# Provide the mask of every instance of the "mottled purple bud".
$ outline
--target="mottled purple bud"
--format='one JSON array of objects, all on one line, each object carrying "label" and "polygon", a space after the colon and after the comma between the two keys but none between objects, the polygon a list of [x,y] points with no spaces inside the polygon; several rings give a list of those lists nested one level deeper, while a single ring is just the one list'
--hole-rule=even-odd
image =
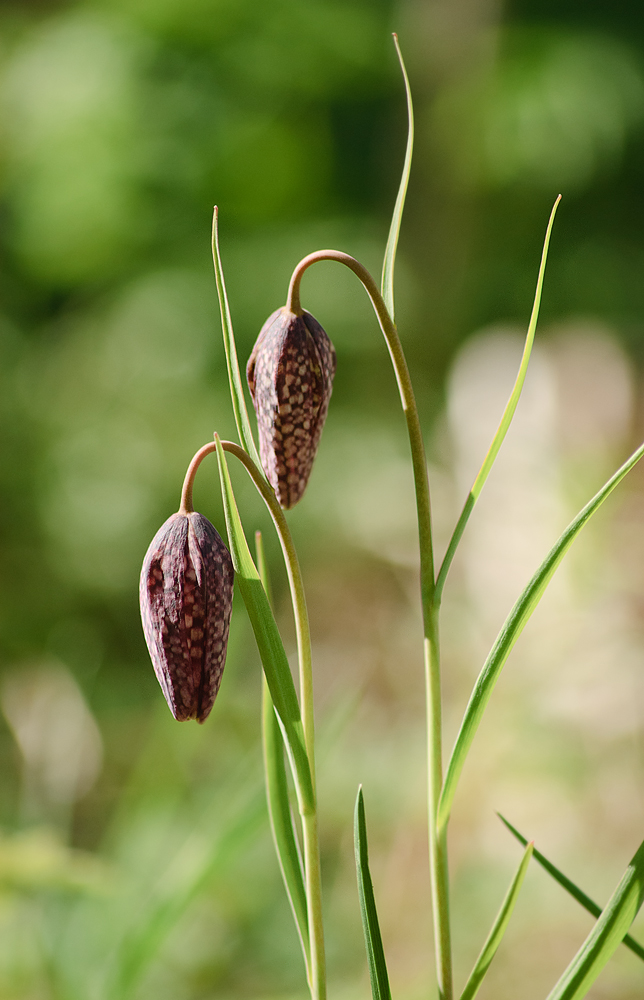
[{"label": "mottled purple bud", "polygon": [[284,307],[271,315],[261,330],[247,366],[247,378],[257,417],[262,466],[281,506],[286,509],[293,507],[302,497],[307,485],[327,413],[336,366],[335,350],[325,331],[310,313],[304,311],[299,317]]},{"label": "mottled purple bud", "polygon": [[234,570],[229,552],[213,525],[201,513],[179,513],[170,517],[157,532],[145,556],[140,579],[140,605],[144,633],[156,675],[174,717],[180,721],[191,719],[204,722],[211,710],[220,685],[225,660],[232,603]]}]

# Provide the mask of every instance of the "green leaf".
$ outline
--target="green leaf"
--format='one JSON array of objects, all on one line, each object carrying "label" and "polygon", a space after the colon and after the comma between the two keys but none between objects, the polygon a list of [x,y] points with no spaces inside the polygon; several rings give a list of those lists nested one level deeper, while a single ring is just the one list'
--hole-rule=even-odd
[{"label": "green leaf", "polygon": [[251,430],[239,367],[230,311],[227,296],[219,248],[218,231],[218,208],[215,207],[213,216],[212,243],[213,260],[221,315],[222,329],[233,410],[240,441],[259,469],[262,468]]},{"label": "green leaf", "polygon": [[[308,974],[310,979],[310,948],[306,897],[302,861],[293,822],[288,793],[288,787],[284,759],[284,744],[267,684],[264,680],[262,711],[264,761],[268,807],[272,833],[279,864],[298,933]],[[261,532],[255,533],[258,570],[265,590],[270,599],[269,580]]]},{"label": "green leaf", "polygon": [[528,868],[529,863],[533,848],[533,844],[528,844],[516,873],[484,945],[461,995],[461,1000],[472,1000],[477,992],[502,940]]},{"label": "green leaf", "polygon": [[557,209],[561,199],[560,194],[555,202],[550,215],[543,247],[534,300],[522,357],[516,380],[496,432],[469,494],[451,538],[437,578],[436,591],[436,601],[440,600],[446,576],[467,523],[497,456],[515,413],[524,384],[535,336],[539,313],[546,264],[551,234]]},{"label": "green leaf", "polygon": [[[601,914],[601,907],[596,903],[573,882],[566,876],[540,852],[535,848],[533,852],[534,859],[575,899],[593,916],[597,919]],[[632,936],[627,934],[623,940],[623,944],[639,957],[644,960],[644,948]],[[504,817],[500,813],[496,813],[511,833],[515,836],[518,841],[525,846],[528,842],[524,836]]]},{"label": "green leaf", "polygon": [[263,586],[271,607],[273,606],[273,598],[264,545],[261,531],[257,530],[255,533],[255,545],[257,569]]},{"label": "green leaf", "polygon": [[414,123],[412,99],[408,77],[396,33],[393,37],[405,85],[408,115],[408,134],[406,150],[401,180],[393,212],[384,258],[381,285],[381,293],[392,320],[394,320],[394,270],[396,253],[404,206],[411,168],[414,136]]},{"label": "green leaf", "polygon": [[247,545],[235,499],[224,453],[219,437],[215,435],[224,508],[231,554],[237,582],[248,613],[255,636],[269,689],[279,721],[294,777],[300,811],[304,815],[314,810],[314,795],[308,759],[306,752],[299,706],[289,665],[279,632],[265,591]]},{"label": "green leaf", "polygon": [[354,820],[354,843],[361,914],[366,947],[373,1000],[391,1000],[390,988],[384,952],[377,914],[372,882],[369,868],[366,823],[362,787],[360,786],[356,801]]},{"label": "green leaf", "polygon": [[538,604],[549,582],[564,556],[581,530],[610,494],[644,454],[644,443],[633,454],[590,501],[564,531],[520,596],[503,626],[477,680],[465,712],[461,726],[448,764],[438,810],[438,828],[443,829],[448,821],[457,784],[469,750],[499,675],[513,647]]},{"label": "green leaf", "polygon": [[308,973],[310,961],[310,949],[306,895],[301,857],[295,833],[288,795],[287,779],[284,762],[284,745],[269,690],[265,683],[263,694],[263,743],[268,807],[274,843],[284,883],[295,921]]},{"label": "green leaf", "polygon": [[610,899],[586,940],[546,1000],[579,1000],[586,995],[591,986],[623,939],[644,901],[644,841],[634,856]]}]

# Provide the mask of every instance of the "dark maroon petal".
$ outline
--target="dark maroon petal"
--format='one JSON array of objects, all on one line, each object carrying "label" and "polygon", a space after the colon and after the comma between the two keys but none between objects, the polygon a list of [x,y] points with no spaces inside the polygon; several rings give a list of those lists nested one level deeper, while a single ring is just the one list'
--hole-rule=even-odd
[{"label": "dark maroon petal", "polygon": [[325,331],[309,312],[298,316],[284,308],[272,314],[262,328],[247,366],[247,378],[257,417],[262,466],[281,506],[287,509],[293,507],[302,497],[307,485],[328,409],[336,363],[335,350]]},{"label": "dark maroon petal", "polygon": [[174,717],[181,721],[194,718],[203,723],[212,708],[221,680],[225,658],[231,612],[234,574],[230,554],[213,525],[199,513],[174,514],[157,532],[144,559],[140,583],[140,600],[143,629],[155,672]]}]

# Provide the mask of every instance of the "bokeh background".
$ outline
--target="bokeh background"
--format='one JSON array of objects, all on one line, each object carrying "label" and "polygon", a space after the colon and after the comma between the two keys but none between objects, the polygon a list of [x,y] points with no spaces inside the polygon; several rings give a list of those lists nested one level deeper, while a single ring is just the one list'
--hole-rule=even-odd
[{"label": "bokeh background", "polygon": [[[517,417],[455,562],[444,601],[445,729],[449,746],[480,665],[514,599],[565,524],[644,435],[644,8],[633,0],[507,0],[4,0],[0,5],[0,998],[6,1000],[186,1000],[305,997],[302,963],[272,850],[263,799],[259,738],[260,670],[244,609],[236,602],[223,689],[205,727],[173,723],[152,672],[137,617],[139,563],[155,530],[176,508],[186,463],[215,430],[233,436],[209,244],[212,205],[219,203],[222,253],[240,355],[245,361],[265,316],[283,303],[292,266],[315,248],[331,246],[355,254],[378,275],[404,151],[406,104],[389,32],[398,30],[416,101],[417,146],[397,269],[397,318],[414,377],[428,444],[439,549],[445,545],[514,378],[530,309],[547,216],[558,192],[564,195],[554,233],[534,361]],[[351,274],[325,263],[305,276],[303,298],[337,345],[338,371],[328,422],[307,497],[290,518],[307,582],[314,640],[324,881],[331,996],[343,1000],[369,996],[352,859],[352,812],[357,784],[364,783],[374,876],[394,994],[402,1000],[426,997],[432,966],[425,823],[423,691],[413,497],[404,428],[388,358],[365,295]],[[457,981],[463,983],[521,854],[494,814],[498,809],[603,904],[644,834],[644,481],[636,470],[579,540],[509,661],[463,777],[450,832]],[[590,918],[535,866],[481,997],[544,998],[591,927]],[[279,552],[262,507],[240,474],[234,479],[247,531],[265,531],[278,615],[290,654],[295,644]],[[643,994],[644,966],[623,948],[590,993],[597,1000],[633,1000]],[[199,472],[197,506],[223,530],[214,462]]]}]

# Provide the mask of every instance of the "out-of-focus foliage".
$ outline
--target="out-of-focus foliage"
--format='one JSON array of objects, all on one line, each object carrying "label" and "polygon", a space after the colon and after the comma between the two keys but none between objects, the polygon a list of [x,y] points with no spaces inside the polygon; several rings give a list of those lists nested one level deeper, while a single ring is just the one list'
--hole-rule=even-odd
[{"label": "out-of-focus foliage", "polygon": [[443,92],[436,108],[437,124],[446,146],[453,148],[454,165],[465,183],[502,189],[514,184],[552,192],[555,187],[572,194],[619,164],[631,134],[637,132],[644,118],[644,68],[631,46],[601,35],[586,35],[563,31],[508,30],[486,80],[478,73]]},{"label": "out-of-focus foliage", "polygon": [[[6,0],[0,7],[0,701],[0,996],[13,1000],[305,996],[301,959],[268,834],[259,761],[260,668],[242,606],[235,606],[226,672],[214,711],[204,728],[173,723],[154,680],[137,617],[137,572],[151,536],[175,508],[187,461],[215,430],[234,437],[209,249],[212,206],[219,203],[222,256],[242,363],[266,317],[284,301],[291,268],[304,253],[329,245],[356,255],[378,275],[404,153],[405,95],[389,33],[397,29],[410,73],[417,114],[417,145],[397,267],[397,319],[414,377],[429,443],[437,531],[443,544],[488,441],[516,364],[516,331],[527,323],[547,216],[556,194],[564,194],[552,242],[533,369],[517,422],[470,526],[445,597],[446,729],[450,740],[479,666],[508,608],[565,523],[641,435],[640,370],[644,341],[644,13],[640,4],[512,3],[503,10],[483,0]],[[423,692],[411,476],[394,381],[367,302],[353,277],[326,263],[306,274],[302,298],[336,343],[338,368],[329,418],[308,493],[290,517],[308,583],[320,720],[319,762],[325,899],[332,993],[348,999],[368,991],[351,845],[351,815],[359,780],[368,796],[371,860],[394,995],[425,996],[430,947],[423,760]],[[626,487],[579,547],[510,661],[457,800],[452,839],[459,976],[471,966],[519,856],[492,813],[498,807],[593,895],[603,899],[642,836],[642,591],[642,503],[634,484]],[[545,996],[589,926],[557,889],[531,871],[505,944],[481,996]],[[244,477],[232,469],[247,532],[262,527],[271,558],[277,612],[289,652],[295,645],[278,550],[265,514]],[[612,1000],[641,995],[642,968],[620,955],[602,980]],[[196,486],[196,504],[223,529],[215,468],[204,466]]]}]

